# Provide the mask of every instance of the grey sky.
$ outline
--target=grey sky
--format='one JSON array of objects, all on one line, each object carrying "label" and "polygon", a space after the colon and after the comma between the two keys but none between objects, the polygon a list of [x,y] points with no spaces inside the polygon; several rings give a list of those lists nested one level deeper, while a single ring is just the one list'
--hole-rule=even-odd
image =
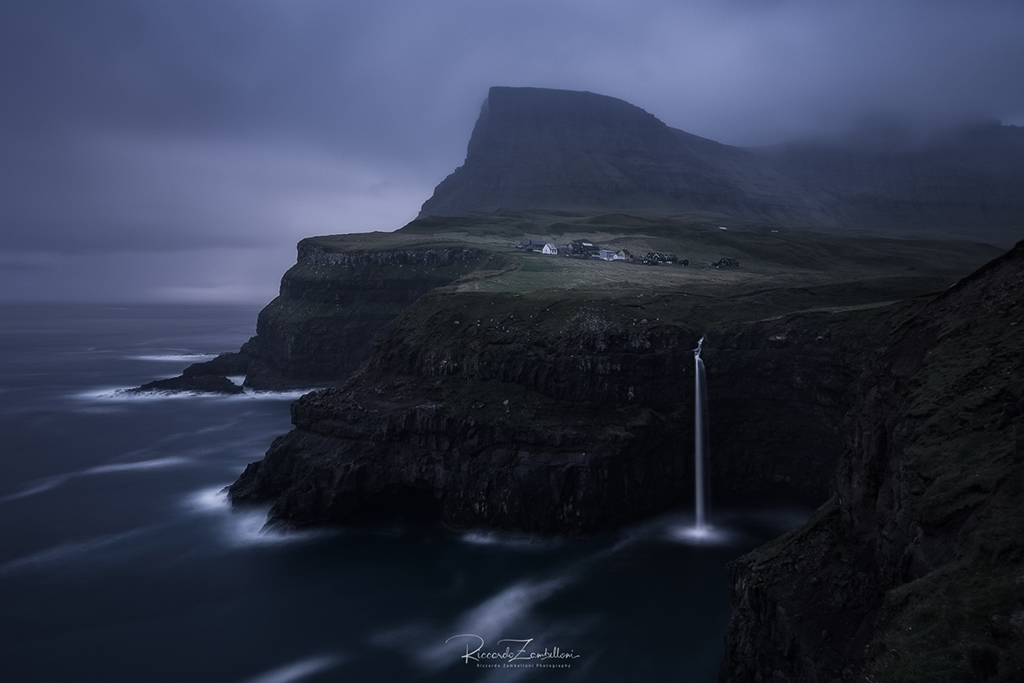
[{"label": "grey sky", "polygon": [[935,127],[983,117],[1024,125],[1024,2],[907,2],[606,0],[534,1],[377,0],[371,3],[330,0],[89,0],[5,0],[0,12],[0,298],[262,300],[271,295],[298,239],[309,234],[394,229],[413,218],[435,184],[460,163],[480,104],[490,85],[523,85],[588,90],[626,99],[678,128],[730,144],[763,144],[811,136],[840,135],[871,118],[896,118],[920,127]]}]

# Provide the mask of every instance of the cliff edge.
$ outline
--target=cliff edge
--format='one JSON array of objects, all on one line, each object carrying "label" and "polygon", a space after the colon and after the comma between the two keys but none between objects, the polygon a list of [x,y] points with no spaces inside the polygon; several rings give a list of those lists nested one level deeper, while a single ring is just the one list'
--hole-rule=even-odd
[{"label": "cliff edge", "polygon": [[892,318],[890,331],[855,385],[856,401],[845,426],[846,442],[836,475],[833,497],[808,524],[730,565],[735,609],[727,638],[727,654],[720,678],[724,681],[1020,681],[1024,675],[1024,400],[1019,378],[1024,376],[1024,242],[907,316]]}]

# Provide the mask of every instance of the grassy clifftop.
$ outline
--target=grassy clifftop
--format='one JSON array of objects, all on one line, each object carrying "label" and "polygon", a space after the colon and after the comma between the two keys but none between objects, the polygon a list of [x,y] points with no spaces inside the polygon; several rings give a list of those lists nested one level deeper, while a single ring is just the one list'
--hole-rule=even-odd
[{"label": "grassy clifftop", "polygon": [[[986,244],[957,241],[901,240],[849,234],[764,228],[743,223],[724,226],[682,218],[633,216],[621,214],[580,215],[552,212],[512,212],[477,218],[421,219],[388,236],[351,236],[314,238],[326,248],[347,249],[423,248],[458,244],[502,255],[503,267],[463,278],[452,285],[454,291],[529,294],[546,298],[555,292],[568,297],[650,292],[707,299],[706,304],[733,311],[726,316],[744,315],[759,318],[807,308],[855,306],[895,300],[943,289],[1002,251]],[[573,240],[586,240],[605,249],[625,249],[638,257],[652,251],[671,252],[690,262],[689,267],[566,258],[513,249],[523,238],[567,244]],[[739,260],[739,268],[716,269],[710,265],[723,257]],[[737,308],[749,309],[740,315]]]}]

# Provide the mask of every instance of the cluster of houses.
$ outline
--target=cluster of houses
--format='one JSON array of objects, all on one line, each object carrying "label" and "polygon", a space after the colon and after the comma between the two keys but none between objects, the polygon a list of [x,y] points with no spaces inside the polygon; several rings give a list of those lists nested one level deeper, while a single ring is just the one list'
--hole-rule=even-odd
[{"label": "cluster of houses", "polygon": [[684,266],[690,265],[688,259],[684,259],[680,260],[674,253],[666,252],[650,252],[639,259],[639,262],[645,265],[678,264]]},{"label": "cluster of houses", "polygon": [[556,255],[573,258],[599,258],[605,260],[625,260],[630,261],[634,260],[629,251],[624,249],[612,250],[602,249],[589,242],[581,240],[575,240],[565,245],[560,245],[556,243],[531,240],[524,240],[517,247],[529,251],[538,251],[544,254]]},{"label": "cluster of houses", "polygon": [[675,254],[666,252],[651,252],[639,257],[634,257],[627,249],[602,249],[589,242],[581,240],[575,240],[566,245],[560,245],[556,243],[532,240],[524,240],[516,247],[528,251],[536,251],[546,254],[562,256],[572,258],[597,258],[609,261],[621,260],[631,262],[636,262],[646,265],[676,264],[688,267],[689,263],[687,259],[679,259]]}]

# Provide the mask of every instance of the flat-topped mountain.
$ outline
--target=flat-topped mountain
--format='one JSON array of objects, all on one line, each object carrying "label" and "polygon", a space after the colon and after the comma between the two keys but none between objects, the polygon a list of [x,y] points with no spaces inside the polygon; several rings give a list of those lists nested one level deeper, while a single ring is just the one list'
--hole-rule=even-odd
[{"label": "flat-topped mountain", "polygon": [[624,101],[594,93],[533,88],[492,87],[489,92],[469,142],[465,163],[442,181],[422,207],[420,218],[466,216],[505,210],[611,211],[650,215],[675,215],[709,223],[734,221],[748,225],[793,226],[978,239],[1009,245],[1024,235],[1024,128],[995,123],[966,127],[908,145],[898,140],[852,140],[839,143],[796,143],[765,149],[740,149],[671,128],[651,114]]},{"label": "flat-topped mountain", "polygon": [[764,222],[818,225],[835,223],[825,209],[795,182],[783,176],[769,164],[746,151],[673,129],[642,109],[621,100],[592,93],[534,88],[492,87],[470,139],[465,163],[438,185],[432,197],[423,204],[420,216],[457,216],[513,208],[537,209],[638,211],[650,213],[708,212]]}]

